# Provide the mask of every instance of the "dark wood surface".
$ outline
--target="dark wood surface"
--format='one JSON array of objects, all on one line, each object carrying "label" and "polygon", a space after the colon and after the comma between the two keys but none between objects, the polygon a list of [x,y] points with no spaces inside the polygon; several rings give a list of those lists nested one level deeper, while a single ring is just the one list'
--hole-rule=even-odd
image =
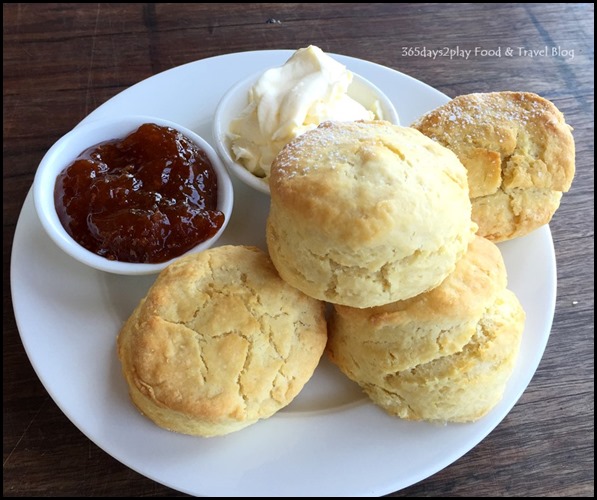
[{"label": "dark wood surface", "polygon": [[[594,492],[594,300],[593,247],[594,13],[592,4],[447,5],[421,4],[20,4],[3,5],[3,157],[3,494],[7,496],[184,496],[128,469],[89,441],[61,412],[40,383],[26,355],[18,333],[12,309],[9,272],[14,229],[38,163],[49,147],[95,108],[128,87],[159,72],[202,58],[240,51],[266,49],[294,49],[314,43],[326,51],[365,59],[402,71],[452,96],[473,92],[516,90],[533,91],[555,102],[573,127],[577,148],[575,181],[551,223],[558,268],[558,294],[553,328],[543,360],[526,392],[503,422],[474,449],[442,471],[392,496],[593,496]],[[430,58],[414,53],[420,48],[515,49],[513,55]],[[518,50],[549,50],[550,54],[532,58]],[[568,53],[551,54],[553,46]]]}]

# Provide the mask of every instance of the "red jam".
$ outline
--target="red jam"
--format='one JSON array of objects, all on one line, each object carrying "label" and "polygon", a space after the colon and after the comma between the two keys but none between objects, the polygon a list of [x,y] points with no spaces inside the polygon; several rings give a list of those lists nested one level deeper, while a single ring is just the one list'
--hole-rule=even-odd
[{"label": "red jam", "polygon": [[54,194],[56,209],[61,222],[68,233],[85,248],[110,260],[141,263],[160,263],[181,255],[214,235],[224,222],[224,214],[217,209],[217,178],[207,154],[190,140],[174,129],[153,124],[145,124],[125,138],[107,141],[87,149],[57,177]]}]

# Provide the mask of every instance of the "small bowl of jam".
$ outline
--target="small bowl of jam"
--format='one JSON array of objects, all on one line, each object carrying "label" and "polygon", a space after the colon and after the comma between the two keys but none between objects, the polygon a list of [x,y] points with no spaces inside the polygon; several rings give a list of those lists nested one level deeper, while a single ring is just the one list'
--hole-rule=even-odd
[{"label": "small bowl of jam", "polygon": [[135,275],[157,273],[182,255],[207,249],[215,243],[226,228],[232,212],[233,200],[233,187],[225,167],[210,144],[188,128],[166,120],[144,116],[126,116],[116,118],[102,119],[79,125],[56,142],[42,159],[36,173],[33,188],[35,207],[43,227],[54,242],[69,255],[81,262],[99,270],[118,274]]}]

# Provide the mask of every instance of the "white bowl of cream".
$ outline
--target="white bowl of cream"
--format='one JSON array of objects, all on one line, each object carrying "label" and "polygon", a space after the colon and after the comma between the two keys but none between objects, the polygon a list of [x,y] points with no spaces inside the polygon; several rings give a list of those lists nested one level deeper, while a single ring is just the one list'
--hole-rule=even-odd
[{"label": "white bowl of cream", "polygon": [[324,121],[345,121],[382,119],[399,125],[398,113],[389,99],[373,84],[361,76],[352,72],[316,47],[311,46],[305,49],[300,49],[283,65],[251,76],[239,82],[227,91],[217,106],[214,118],[213,131],[216,149],[231,173],[250,186],[264,193],[269,193],[269,171],[272,161],[286,144],[299,135],[316,127]]}]

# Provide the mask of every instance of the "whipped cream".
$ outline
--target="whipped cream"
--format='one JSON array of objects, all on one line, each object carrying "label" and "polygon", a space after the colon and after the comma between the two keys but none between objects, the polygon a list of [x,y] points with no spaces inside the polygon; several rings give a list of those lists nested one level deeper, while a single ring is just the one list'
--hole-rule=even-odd
[{"label": "whipped cream", "polygon": [[329,56],[316,46],[310,46],[296,51],[283,66],[266,70],[249,91],[249,103],[237,119],[231,122],[229,133],[233,158],[256,176],[268,179],[272,162],[284,146],[294,138],[326,121],[345,121],[383,119],[378,105],[372,112],[346,94],[354,75],[346,67]]}]

